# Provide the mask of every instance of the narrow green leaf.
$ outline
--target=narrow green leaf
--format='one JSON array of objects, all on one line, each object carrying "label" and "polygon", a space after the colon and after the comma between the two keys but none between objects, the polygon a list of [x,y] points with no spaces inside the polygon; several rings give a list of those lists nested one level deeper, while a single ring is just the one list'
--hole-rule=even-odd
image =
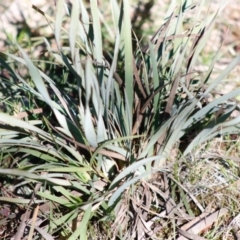
[{"label": "narrow green leaf", "polygon": [[149,140],[148,144],[146,146],[140,154],[138,158],[139,159],[146,157],[151,149],[162,135],[167,129],[171,124],[174,121],[175,117],[173,117],[169,119],[164,123],[164,125],[160,127],[158,131],[154,134],[153,134]]},{"label": "narrow green leaf", "polygon": [[162,156],[154,156],[152,157],[151,157],[141,160],[138,161],[133,163],[133,164],[129,166],[120,173],[112,182],[109,188],[110,189],[119,181],[128,175],[128,174],[133,173],[141,166],[145,165],[146,164],[155,160],[159,159]]},{"label": "narrow green leaf", "polygon": [[94,127],[92,122],[91,115],[89,107],[87,107],[85,111],[85,117],[84,126],[84,130],[86,137],[88,141],[92,147],[96,147],[98,146],[97,139]]},{"label": "narrow green leaf", "polygon": [[[137,136],[130,136],[117,138],[110,140],[105,141],[105,142],[98,147],[93,154],[90,161],[92,164],[92,162],[95,158],[100,150],[106,147],[107,148],[109,144],[111,147],[111,143],[119,142],[121,141],[128,140],[141,137],[145,135],[139,135]],[[127,159],[127,156],[126,157]]]},{"label": "narrow green leaf", "polygon": [[78,205],[81,201],[82,200],[78,197],[80,196],[73,196],[70,191],[69,191],[61,186],[54,186],[53,188],[58,192],[60,193],[71,202],[71,203],[76,204]]},{"label": "narrow green leaf", "polygon": [[24,121],[17,118],[4,113],[0,113],[0,116],[1,122],[5,123],[5,124],[17,127],[21,127],[19,128],[30,130],[44,136],[44,137],[49,138],[49,134],[44,131],[40,129],[35,126],[32,125],[27,122]]},{"label": "narrow green leaf", "polygon": [[73,3],[71,17],[69,33],[69,40],[71,52],[71,56],[74,62],[75,56],[75,50],[76,38],[78,30],[79,18],[79,0],[74,0]]},{"label": "narrow green leaf", "polygon": [[109,206],[111,207],[114,203],[115,205],[116,200],[119,198],[123,191],[136,182],[141,179],[143,179],[148,176],[148,175],[157,171],[159,171],[159,168],[158,170],[154,170],[147,172],[144,173],[128,181],[123,183],[123,185],[116,190],[110,198],[108,203],[108,207]]},{"label": "narrow green leaf", "polygon": [[99,10],[97,4],[97,0],[92,0],[90,1],[91,5],[91,9],[93,21],[94,40],[93,42],[95,47],[94,48],[94,58],[98,61],[96,62],[102,63],[103,59],[102,54],[102,41],[101,28],[99,16]]},{"label": "narrow green leaf", "polygon": [[71,225],[74,218],[75,220],[79,213],[79,212],[74,209],[75,210],[71,211],[68,213],[63,214],[63,216],[59,218],[52,218],[53,224],[54,222],[54,227],[58,227],[58,226],[62,227],[63,225],[67,224]]},{"label": "narrow green leaf", "polygon": [[[17,204],[30,204],[32,200],[33,199],[26,199],[16,198],[4,197],[0,197],[0,201],[5,202],[9,202]],[[34,203],[38,204],[46,202],[43,200],[34,200]]]},{"label": "narrow green leaf", "polygon": [[[153,74],[153,78],[154,90],[156,91],[159,87],[159,76],[157,66],[156,56],[154,51],[153,46],[150,42],[149,44],[150,51],[151,65]],[[160,93],[159,93],[155,95],[154,98],[153,102],[154,112],[156,116],[154,117],[158,118],[159,114],[159,99]],[[155,128],[154,130],[156,130]]]},{"label": "narrow green leaf", "polygon": [[80,1],[81,17],[82,23],[84,27],[85,32],[88,33],[89,33],[90,22],[88,13],[86,9],[83,1]]},{"label": "narrow green leaf", "polygon": [[226,94],[219,98],[214,101],[213,101],[198,111],[186,121],[183,127],[183,129],[185,129],[192,125],[195,121],[195,123],[204,117],[205,117],[208,112],[216,106],[223,103],[223,102],[240,94],[240,88],[239,88],[235,90],[227,94]]},{"label": "narrow green leaf", "polygon": [[37,192],[37,195],[44,198],[49,200],[52,201],[53,201],[67,207],[70,207],[74,205],[75,204],[70,203],[69,200],[64,198],[58,197],[46,191],[47,192]]},{"label": "narrow green leaf", "polygon": [[126,91],[125,95],[126,107],[126,114],[127,118],[126,120],[128,127],[127,131],[127,135],[130,135],[132,131],[132,125],[133,119],[132,121],[133,101],[133,61],[132,41],[131,26],[130,14],[129,1],[127,0],[123,0],[123,3],[124,25],[123,29],[122,34],[124,34],[124,46],[125,66],[125,81]]},{"label": "narrow green leaf", "polygon": [[225,79],[229,74],[240,62],[240,56],[238,56],[224,69],[212,83],[205,91],[202,97],[203,99],[203,97],[209,95],[207,94],[211,92],[211,90],[212,90],[217,87],[219,83]]},{"label": "narrow green leaf", "polygon": [[69,240],[74,240],[78,239],[79,236],[80,238],[80,240],[86,240],[88,239],[87,234],[87,227],[92,214],[92,206],[90,205],[85,211],[83,218],[80,224],[80,225],[70,237]]},{"label": "narrow green leaf", "polygon": [[52,102],[49,95],[45,85],[40,75],[39,71],[29,58],[22,48],[19,45],[18,47],[25,61],[32,79],[34,82],[38,90],[41,94],[48,105],[52,107]]},{"label": "narrow green leaf", "polygon": [[55,36],[56,42],[59,48],[61,47],[61,40],[60,42],[61,32],[62,24],[64,13],[64,1],[62,0],[58,0],[57,3],[57,8],[55,24]]},{"label": "narrow green leaf", "polygon": [[119,19],[120,11],[119,6],[116,0],[111,0],[111,7],[113,19],[113,21],[115,28],[115,32],[117,32],[119,28],[118,29]]}]

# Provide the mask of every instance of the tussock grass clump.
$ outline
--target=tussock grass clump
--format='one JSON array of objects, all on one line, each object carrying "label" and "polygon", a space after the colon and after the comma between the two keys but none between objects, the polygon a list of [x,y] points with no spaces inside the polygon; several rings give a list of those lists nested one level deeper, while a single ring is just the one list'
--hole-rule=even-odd
[{"label": "tussock grass clump", "polygon": [[[239,134],[239,117],[231,118],[232,111],[239,111],[238,103],[229,100],[240,94],[240,88],[218,98],[209,100],[209,95],[240,61],[240,57],[236,57],[215,79],[211,79],[211,73],[220,53],[216,53],[207,71],[197,73],[198,58],[209,37],[216,18],[222,9],[222,5],[214,15],[208,15],[204,21],[198,22],[204,4],[192,5],[187,0],[178,6],[171,4],[162,25],[146,45],[135,37],[129,14],[130,8],[128,0],[123,0],[120,4],[114,0],[110,1],[111,19],[102,15],[96,0],[90,1],[89,5],[81,1],[74,1],[69,6],[62,0],[58,0],[55,18],[49,17],[34,6],[35,10],[43,15],[54,30],[55,44],[54,48],[47,38],[43,38],[46,49],[38,60],[34,59],[17,43],[18,54],[5,53],[0,62],[3,70],[9,74],[2,81],[7,91],[3,94],[6,99],[14,95],[10,112],[0,113],[1,130],[0,144],[1,148],[0,171],[11,194],[2,193],[1,201],[14,203],[18,207],[21,223],[14,234],[16,240],[28,235],[30,239],[89,239],[172,239],[178,236],[183,239],[182,235],[193,239],[200,233],[211,239],[224,233],[216,222],[228,213],[225,200],[211,206],[209,196],[214,194],[238,179],[238,171],[230,176],[228,170],[229,164],[226,160],[214,162],[214,157],[205,156],[207,149],[204,145],[219,136]],[[196,18],[188,22],[188,29],[184,30],[185,14],[194,10]],[[229,220],[237,211],[230,211]],[[202,218],[207,219],[203,224]]]}]

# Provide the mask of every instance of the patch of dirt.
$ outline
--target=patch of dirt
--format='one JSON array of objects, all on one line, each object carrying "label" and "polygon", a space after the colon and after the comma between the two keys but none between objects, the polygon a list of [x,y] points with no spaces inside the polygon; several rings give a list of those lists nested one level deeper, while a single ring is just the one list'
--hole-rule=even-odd
[{"label": "patch of dirt", "polygon": [[44,13],[51,14],[52,10],[55,6],[54,1],[40,0],[30,0],[28,5],[26,1],[10,0],[12,1],[1,2],[0,5],[0,47],[2,50],[5,46],[8,38],[14,42],[19,33],[20,34],[21,30],[27,27],[31,32],[37,31],[39,35],[44,34],[44,35],[52,33],[53,30],[48,26],[47,27],[47,22],[42,15],[34,10],[30,5],[33,4],[40,8]]}]

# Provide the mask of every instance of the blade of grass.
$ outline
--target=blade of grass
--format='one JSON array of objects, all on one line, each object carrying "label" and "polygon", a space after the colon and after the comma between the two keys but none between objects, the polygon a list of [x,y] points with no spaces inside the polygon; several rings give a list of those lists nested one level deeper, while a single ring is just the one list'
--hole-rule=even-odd
[{"label": "blade of grass", "polygon": [[97,62],[102,63],[103,59],[102,52],[102,38],[100,21],[99,16],[99,10],[97,4],[97,0],[91,0],[90,3],[92,15],[93,21],[94,41],[93,39],[94,46],[94,59],[98,60],[97,61]]},{"label": "blade of grass", "polygon": [[70,236],[69,240],[74,240],[78,239],[79,236],[80,238],[80,240],[85,240],[89,239],[87,237],[87,228],[90,218],[91,220],[92,211],[92,207],[90,204],[89,207],[86,209],[81,222],[81,227],[77,228],[74,233]]},{"label": "blade of grass", "polygon": [[[76,52],[75,48],[77,32],[78,32],[79,16],[80,9],[79,8],[79,2],[78,0],[74,0],[71,14],[71,18],[69,32],[69,42],[71,51],[71,55],[73,62],[75,58],[75,52]],[[78,50],[77,53],[78,55]]]},{"label": "blade of grass", "polygon": [[62,24],[64,13],[64,2],[63,0],[59,0],[57,3],[56,22],[55,20],[55,37],[58,48],[61,49],[61,43],[60,39],[61,33]]},{"label": "blade of grass", "polygon": [[123,0],[123,8],[124,24],[122,34],[124,34],[124,48],[125,76],[125,84],[126,88],[125,88],[126,114],[127,119],[125,120],[127,124],[128,128],[127,129],[127,135],[131,135],[132,129],[132,125],[133,119],[132,121],[133,101],[133,67],[132,62],[133,60],[132,55],[133,57],[132,46],[132,41],[130,13],[129,2],[128,0]]}]

